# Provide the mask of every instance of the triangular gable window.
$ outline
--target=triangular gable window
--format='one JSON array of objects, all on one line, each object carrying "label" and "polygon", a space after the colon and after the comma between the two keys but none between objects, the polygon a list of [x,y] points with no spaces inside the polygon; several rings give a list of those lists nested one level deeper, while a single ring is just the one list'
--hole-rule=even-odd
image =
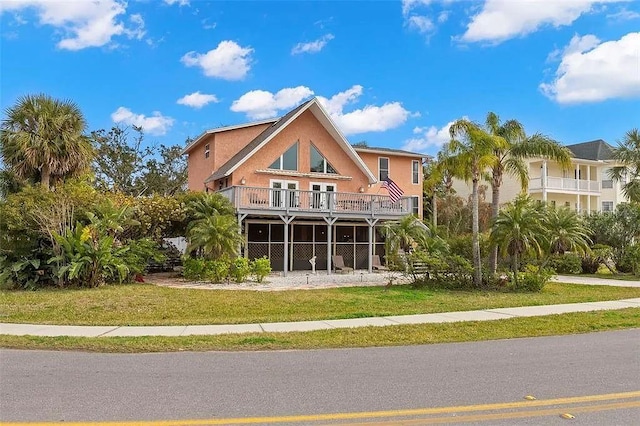
[{"label": "triangular gable window", "polygon": [[337,174],[337,171],[335,169],[318,150],[313,144],[310,147],[310,165],[311,163],[310,171],[320,173],[328,173]]},{"label": "triangular gable window", "polygon": [[298,142],[296,142],[270,165],[268,169],[285,170],[289,170],[298,171]]}]

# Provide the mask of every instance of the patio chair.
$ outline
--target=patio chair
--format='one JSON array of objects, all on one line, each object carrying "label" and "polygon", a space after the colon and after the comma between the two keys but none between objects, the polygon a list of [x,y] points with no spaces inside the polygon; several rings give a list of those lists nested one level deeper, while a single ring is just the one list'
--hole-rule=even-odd
[{"label": "patio chair", "polygon": [[353,268],[345,266],[343,257],[340,255],[334,255],[333,257],[332,255],[332,260],[334,271],[340,271],[341,273],[345,273],[353,272]]},{"label": "patio chair", "polygon": [[379,255],[373,255],[372,258],[372,269],[375,271],[387,271],[390,269],[386,266],[382,265],[380,259]]}]

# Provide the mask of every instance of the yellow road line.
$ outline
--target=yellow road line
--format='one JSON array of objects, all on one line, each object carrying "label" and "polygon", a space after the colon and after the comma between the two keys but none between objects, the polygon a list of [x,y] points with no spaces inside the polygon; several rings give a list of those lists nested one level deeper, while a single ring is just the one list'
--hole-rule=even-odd
[{"label": "yellow road line", "polygon": [[[358,423],[342,423],[346,426],[391,426],[400,424],[405,425],[423,425],[453,423],[475,422],[495,420],[504,420],[550,416],[559,416],[566,408],[559,407],[550,409],[508,412],[484,414],[476,414],[460,416],[454,416],[414,419],[407,419],[391,421]],[[640,401],[626,401],[624,402],[596,405],[570,407],[571,413],[585,413],[630,408],[640,408]]]},{"label": "yellow road line", "polygon": [[[90,424],[97,426],[184,426],[274,423],[328,421],[364,419],[371,418],[398,417],[496,410],[500,410],[572,404],[634,398],[640,397],[640,391],[583,396],[559,398],[543,400],[525,401],[458,406],[425,408],[363,412],[317,414],[313,415],[299,415],[264,417],[170,420],[146,421],[118,421],[96,422],[65,422],[65,426],[81,426]],[[46,426],[59,425],[59,422],[36,422],[32,423],[24,422],[0,422],[0,426]]]}]

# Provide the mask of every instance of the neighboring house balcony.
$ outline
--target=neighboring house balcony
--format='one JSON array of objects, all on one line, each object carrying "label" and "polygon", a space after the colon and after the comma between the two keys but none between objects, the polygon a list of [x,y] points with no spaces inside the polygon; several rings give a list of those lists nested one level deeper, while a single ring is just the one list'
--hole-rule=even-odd
[{"label": "neighboring house balcony", "polygon": [[294,189],[239,186],[233,186],[217,191],[231,201],[238,214],[246,214],[266,216],[324,217],[333,217],[347,219],[367,219],[371,218],[382,219],[396,219],[411,213],[415,213],[411,198],[404,197],[393,203],[388,195],[322,191],[314,191]]},{"label": "neighboring house balcony", "polygon": [[530,193],[545,192],[551,192],[571,194],[576,194],[580,193],[594,195],[600,195],[601,191],[601,185],[600,181],[568,178],[547,176],[546,178],[541,177],[529,179],[529,189]]}]

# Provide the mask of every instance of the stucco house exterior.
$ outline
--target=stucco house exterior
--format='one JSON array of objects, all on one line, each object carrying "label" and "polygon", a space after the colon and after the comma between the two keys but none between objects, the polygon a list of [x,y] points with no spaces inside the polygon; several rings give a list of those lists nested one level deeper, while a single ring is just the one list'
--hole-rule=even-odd
[{"label": "stucco house exterior", "polygon": [[[387,220],[394,220],[411,213],[422,218],[422,164],[426,157],[420,154],[387,148],[355,147],[350,144],[315,97],[279,118],[213,129],[205,132],[184,149],[183,153],[188,155],[188,187],[194,191],[215,191],[227,197],[234,205],[245,241],[243,254],[250,259],[267,256],[276,271],[310,270],[314,259],[316,270],[332,271],[332,255],[343,256],[345,265],[355,269],[371,269],[373,255],[378,254],[383,259],[384,247],[379,226]],[[393,201],[383,183],[389,177],[404,193],[401,198]]]},{"label": "stucco house exterior", "polygon": [[[566,146],[572,153],[572,163],[570,168],[565,170],[556,162],[542,159],[528,159],[529,182],[527,191],[531,197],[559,207],[566,206],[582,213],[597,211],[613,211],[619,203],[626,202],[622,191],[625,181],[615,182],[609,177],[609,169],[617,165],[612,159],[612,147],[603,140],[595,140]],[[516,178],[510,175],[505,175],[501,189],[500,200],[501,204],[512,201],[521,191],[520,183]],[[453,187],[458,195],[466,198],[471,192],[470,185],[460,180],[455,180]],[[487,201],[491,203],[491,191],[487,191]]]}]

